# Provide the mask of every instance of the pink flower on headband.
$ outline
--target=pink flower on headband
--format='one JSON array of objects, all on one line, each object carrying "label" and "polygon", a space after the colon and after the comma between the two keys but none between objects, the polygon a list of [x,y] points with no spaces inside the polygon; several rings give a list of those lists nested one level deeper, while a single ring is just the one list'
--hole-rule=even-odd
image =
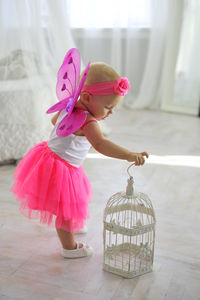
[{"label": "pink flower on headband", "polygon": [[121,77],[121,78],[117,80],[113,87],[113,89],[114,93],[119,95],[124,96],[128,93],[128,91],[130,88],[130,84],[127,78],[125,77]]}]

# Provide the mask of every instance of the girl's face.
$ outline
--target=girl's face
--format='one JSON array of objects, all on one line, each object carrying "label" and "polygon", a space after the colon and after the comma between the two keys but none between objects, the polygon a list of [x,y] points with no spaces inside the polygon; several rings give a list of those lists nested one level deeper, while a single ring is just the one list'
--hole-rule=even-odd
[{"label": "girl's face", "polygon": [[107,118],[111,113],[112,115],[113,110],[117,105],[123,98],[123,96],[116,95],[96,96],[92,95],[88,95],[89,97],[87,103],[86,101],[86,106],[88,110],[97,120],[101,120]]}]

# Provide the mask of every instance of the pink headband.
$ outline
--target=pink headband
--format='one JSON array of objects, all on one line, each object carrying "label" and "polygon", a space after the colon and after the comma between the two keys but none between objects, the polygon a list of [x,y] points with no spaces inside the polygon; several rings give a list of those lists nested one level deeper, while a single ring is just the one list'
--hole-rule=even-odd
[{"label": "pink headband", "polygon": [[106,95],[115,94],[123,96],[125,96],[130,88],[130,84],[127,78],[125,77],[121,77],[116,81],[106,82],[102,82],[94,84],[84,86],[81,91],[83,92],[87,92],[93,95]]}]

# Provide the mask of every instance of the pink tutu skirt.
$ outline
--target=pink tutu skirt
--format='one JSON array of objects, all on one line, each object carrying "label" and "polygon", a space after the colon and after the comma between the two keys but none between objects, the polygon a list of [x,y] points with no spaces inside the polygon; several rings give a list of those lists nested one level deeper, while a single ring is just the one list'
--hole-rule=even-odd
[{"label": "pink tutu skirt", "polygon": [[91,199],[91,188],[89,180],[81,167],[77,168],[72,166],[63,159],[61,158],[50,149],[46,141],[44,141],[32,147],[19,163],[14,174],[14,183],[11,190],[20,202],[20,210],[30,218],[39,218],[41,223],[51,224],[55,215],[56,219],[56,228],[61,228],[67,231],[73,232],[74,230],[78,230],[84,226],[85,221],[89,216],[88,203]]}]

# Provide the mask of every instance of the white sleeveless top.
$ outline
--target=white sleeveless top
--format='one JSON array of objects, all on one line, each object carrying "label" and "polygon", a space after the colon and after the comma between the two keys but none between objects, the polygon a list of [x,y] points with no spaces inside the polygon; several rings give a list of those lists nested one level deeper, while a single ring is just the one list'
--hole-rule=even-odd
[{"label": "white sleeveless top", "polygon": [[56,131],[58,125],[61,119],[66,115],[66,111],[62,110],[51,133],[49,138],[47,142],[48,143],[48,147],[59,156],[65,160],[71,165],[76,167],[80,167],[80,166],[84,160],[91,146],[91,144],[90,144],[85,136],[79,136],[72,134],[69,135],[65,137],[61,137],[57,136]]}]

